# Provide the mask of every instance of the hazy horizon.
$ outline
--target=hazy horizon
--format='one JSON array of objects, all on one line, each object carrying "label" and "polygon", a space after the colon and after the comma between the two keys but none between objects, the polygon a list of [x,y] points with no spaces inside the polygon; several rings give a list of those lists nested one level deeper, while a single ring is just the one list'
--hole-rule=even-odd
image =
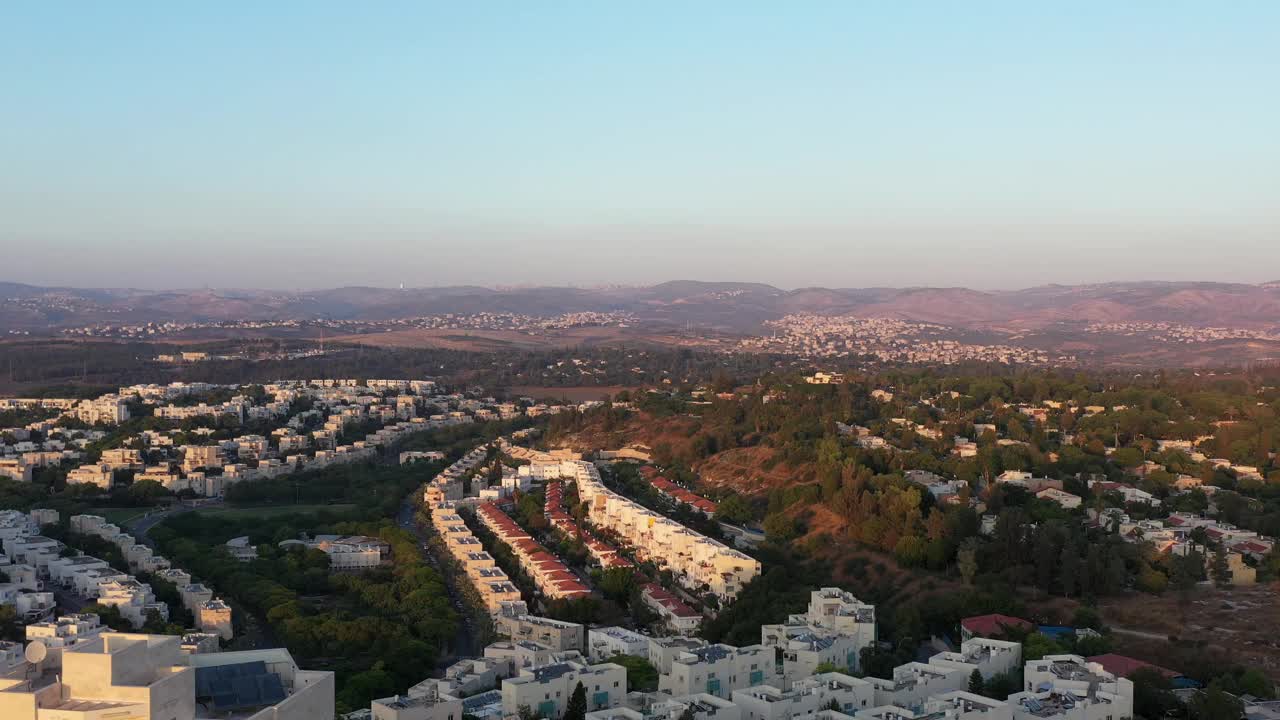
[{"label": "hazy horizon", "polygon": [[341,286],[648,285],[679,277],[803,287],[933,286],[1002,289],[1139,280],[1262,283],[1276,280],[1280,239],[1280,99],[1271,91],[1280,62],[1280,5],[1260,1],[1217,5],[1088,2],[1059,7],[1005,1],[950,8],[915,1],[879,6],[824,2],[794,7],[752,2],[607,6],[570,2],[541,5],[275,3],[265,6],[197,6],[136,2],[62,9],[45,3],[0,8],[10,39],[0,50],[5,91],[0,136],[0,280],[75,287],[314,289]]}]

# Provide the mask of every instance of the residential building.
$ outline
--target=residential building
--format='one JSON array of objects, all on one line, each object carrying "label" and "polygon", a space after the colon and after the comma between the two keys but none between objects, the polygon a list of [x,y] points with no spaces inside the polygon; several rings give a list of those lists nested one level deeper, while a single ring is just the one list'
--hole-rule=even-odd
[{"label": "residential building", "polygon": [[225,641],[234,638],[232,619],[232,609],[225,601],[214,599],[203,602],[197,607],[196,616],[196,625],[201,631],[216,634]]},{"label": "residential building", "polygon": [[446,694],[439,693],[432,689],[418,694],[399,695],[375,700],[371,703],[371,720],[463,720],[463,703],[459,698]]},{"label": "residential building", "polygon": [[1014,720],[1117,720],[1133,717],[1133,683],[1125,678],[1118,678],[1105,670],[1101,664],[1073,655],[1049,655],[1040,660],[1026,662],[1024,669],[1024,691],[1009,696],[1008,703],[1012,708]]},{"label": "residential building", "polygon": [[672,661],[670,671],[660,675],[659,690],[675,695],[702,693],[728,699],[732,691],[760,685],[778,685],[781,679],[778,675],[774,649],[759,645],[738,648],[721,644],[711,644],[679,653]]},{"label": "residential building", "polygon": [[555,651],[574,650],[582,652],[585,648],[585,627],[579,624],[526,614],[511,615],[499,614],[495,619],[495,628],[498,633],[509,638],[513,641],[534,641]]},{"label": "residential building", "polygon": [[600,662],[617,655],[628,655],[640,657],[647,657],[650,637],[622,627],[610,627],[592,628],[588,630],[587,641],[589,658],[594,662]]},{"label": "residential building", "polygon": [[521,707],[529,708],[548,720],[555,720],[562,716],[569,698],[580,682],[586,691],[588,711],[617,707],[626,695],[626,671],[622,666],[611,663],[588,665],[570,660],[533,668],[522,669],[519,675],[505,680],[501,684],[502,706],[505,716],[515,716]]}]

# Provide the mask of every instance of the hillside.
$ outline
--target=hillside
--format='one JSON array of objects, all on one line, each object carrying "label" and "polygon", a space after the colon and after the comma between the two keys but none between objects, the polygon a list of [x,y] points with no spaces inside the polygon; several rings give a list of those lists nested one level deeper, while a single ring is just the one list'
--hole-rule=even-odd
[{"label": "hillside", "polygon": [[81,289],[0,283],[0,330],[33,330],[99,323],[306,319],[379,320],[436,314],[493,312],[545,316],[584,311],[633,313],[641,322],[748,332],[759,328],[761,322],[794,313],[889,317],[976,329],[995,327],[1040,328],[1063,322],[1137,320],[1240,327],[1270,327],[1280,322],[1280,283],[1258,285],[1190,282],[1143,282],[1069,286],[1054,285],[1008,291],[979,291],[963,288],[802,288],[789,291],[758,283],[687,281],[668,282],[648,287],[597,288],[539,287],[496,289],[474,286],[411,288],[346,287],[305,291],[241,289]]}]

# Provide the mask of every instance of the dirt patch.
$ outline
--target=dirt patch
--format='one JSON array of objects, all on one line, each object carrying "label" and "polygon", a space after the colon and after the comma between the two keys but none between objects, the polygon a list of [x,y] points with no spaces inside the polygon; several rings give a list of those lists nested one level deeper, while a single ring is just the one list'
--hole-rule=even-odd
[{"label": "dirt patch", "polygon": [[774,488],[811,481],[814,470],[808,466],[793,467],[779,463],[766,469],[775,452],[772,448],[758,447],[734,448],[711,456],[695,466],[701,482],[711,486],[729,488],[741,493],[754,494]]},{"label": "dirt patch", "polygon": [[1222,654],[1234,662],[1258,667],[1275,679],[1280,681],[1280,584],[1272,584],[1221,590],[1205,588],[1196,591],[1190,604],[1182,605],[1174,593],[1158,596],[1138,594],[1101,601],[1100,608],[1106,622],[1118,630],[1119,652],[1178,670],[1184,669],[1170,665],[1171,659],[1187,648],[1196,648],[1201,654]]}]

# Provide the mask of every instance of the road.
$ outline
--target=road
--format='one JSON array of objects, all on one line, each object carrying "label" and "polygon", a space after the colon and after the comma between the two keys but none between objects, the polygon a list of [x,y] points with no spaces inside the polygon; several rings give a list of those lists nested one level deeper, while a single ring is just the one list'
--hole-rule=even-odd
[{"label": "road", "polygon": [[1114,633],[1136,637],[1149,640],[1166,641],[1170,638],[1167,634],[1161,634],[1111,626],[1110,630]]},{"label": "road", "polygon": [[[442,666],[457,658],[476,657],[481,653],[478,644],[478,633],[470,611],[465,604],[460,593],[452,580],[444,573],[440,573],[448,594],[450,603],[459,617],[458,629],[452,644],[452,658],[440,658]],[[439,560],[431,549],[428,536],[415,520],[416,506],[414,502],[415,497],[421,490],[415,490],[402,504],[397,516],[397,523],[401,528],[413,532],[427,562],[439,571],[440,567]]]}]

